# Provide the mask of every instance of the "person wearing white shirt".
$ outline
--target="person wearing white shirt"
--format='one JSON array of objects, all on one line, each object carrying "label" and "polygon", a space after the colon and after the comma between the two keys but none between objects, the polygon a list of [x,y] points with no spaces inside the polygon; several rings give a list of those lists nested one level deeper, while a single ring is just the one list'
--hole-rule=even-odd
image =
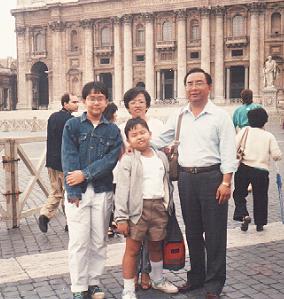
[{"label": "person wearing white shirt", "polygon": [[191,265],[191,270],[187,272],[187,283],[179,288],[179,292],[187,292],[204,286],[207,292],[206,299],[218,299],[225,283],[226,277],[226,251],[228,203],[231,193],[231,178],[237,167],[235,139],[235,130],[231,119],[226,112],[212,103],[208,98],[210,92],[212,88],[212,79],[210,75],[200,68],[194,68],[187,73],[184,80],[188,101],[188,105],[180,110],[168,120],[160,137],[152,140],[152,145],[161,148],[171,144],[175,137],[179,115],[183,114],[182,118],[178,150],[179,176],[178,187]]},{"label": "person wearing white shirt", "polygon": [[242,146],[244,149],[244,155],[234,178],[235,185],[235,189],[233,193],[233,197],[235,202],[235,209],[233,219],[237,221],[242,221],[241,230],[246,231],[248,230],[248,226],[251,221],[247,208],[246,202],[246,198],[248,194],[247,188],[250,183],[252,184],[253,194],[253,208],[254,220],[257,231],[263,231],[263,226],[267,224],[268,210],[268,198],[269,176],[269,163],[271,158],[276,161],[281,159],[281,152],[278,144],[273,134],[264,130],[264,126],[268,119],[268,113],[262,108],[258,108],[248,112],[249,127],[245,127],[236,135],[236,140],[238,148],[243,141],[242,137],[246,135],[247,136],[245,142]]}]

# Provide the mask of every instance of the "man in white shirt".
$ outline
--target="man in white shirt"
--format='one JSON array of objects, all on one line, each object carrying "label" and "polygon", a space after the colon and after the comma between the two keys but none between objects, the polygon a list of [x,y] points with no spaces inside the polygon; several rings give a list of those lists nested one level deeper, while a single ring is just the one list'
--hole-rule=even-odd
[{"label": "man in white shirt", "polygon": [[[189,105],[180,110],[168,120],[162,133],[158,139],[154,139],[152,144],[160,148],[170,144],[174,139],[176,133],[178,116],[183,112],[180,134],[178,151],[179,155],[178,161],[180,171],[178,185],[182,211],[184,221],[191,264],[191,269],[187,274],[187,283],[179,288],[180,292],[186,292],[204,286],[207,292],[206,299],[219,299],[226,279],[226,254],[228,201],[231,195],[231,178],[237,167],[235,139],[235,131],[232,121],[227,113],[213,104],[208,98],[212,85],[211,76],[202,69],[194,68],[187,73],[184,80]],[[205,247],[207,257],[205,260]]]}]

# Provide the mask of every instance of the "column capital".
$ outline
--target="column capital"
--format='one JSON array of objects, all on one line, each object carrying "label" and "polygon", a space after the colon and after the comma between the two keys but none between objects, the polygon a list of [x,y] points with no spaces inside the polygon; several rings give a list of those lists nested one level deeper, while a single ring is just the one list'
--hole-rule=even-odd
[{"label": "column capital", "polygon": [[111,21],[112,21],[114,25],[120,25],[121,23],[121,19],[123,18],[116,16],[112,17],[111,16]]},{"label": "column capital", "polygon": [[224,16],[226,11],[225,7],[221,6],[218,5],[218,6],[212,8],[212,11],[215,16],[219,16],[222,17]]},{"label": "column capital", "polygon": [[124,24],[131,24],[133,19],[133,16],[128,14],[129,15],[123,15],[122,20]]},{"label": "column capital", "polygon": [[201,15],[202,16],[209,16],[211,12],[211,9],[210,9],[206,7],[202,7],[198,9],[200,10],[199,11]]},{"label": "column capital", "polygon": [[178,9],[180,10],[176,10],[175,13],[176,17],[178,21],[181,20],[186,20],[184,19],[188,16],[187,15],[186,9]]},{"label": "column capital", "polygon": [[80,20],[80,26],[85,29],[91,29],[93,27],[94,21],[93,19],[82,19],[84,20]]},{"label": "column capital", "polygon": [[254,2],[249,4],[248,3],[248,8],[252,15],[253,14],[258,14],[262,12],[264,12],[262,11],[266,8],[266,4],[264,3],[260,3]]},{"label": "column capital", "polygon": [[61,21],[52,21],[48,23],[50,29],[53,31],[61,32],[64,31],[65,27],[65,23]]},{"label": "column capital", "polygon": [[152,13],[147,13],[143,14],[143,15],[145,22],[147,22],[152,23],[154,19],[154,14]]},{"label": "column capital", "polygon": [[24,34],[26,31],[26,27],[22,26],[19,26],[15,28],[15,31],[17,35],[24,35]]}]

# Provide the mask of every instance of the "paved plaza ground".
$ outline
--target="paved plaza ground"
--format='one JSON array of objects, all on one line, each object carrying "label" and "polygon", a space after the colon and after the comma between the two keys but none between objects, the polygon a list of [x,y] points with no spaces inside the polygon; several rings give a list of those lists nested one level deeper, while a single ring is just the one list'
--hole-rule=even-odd
[{"label": "paved plaza ground", "polygon": [[[50,222],[48,233],[43,235],[38,228],[37,217],[32,216],[21,220],[21,224],[19,228],[7,230],[4,222],[0,221],[0,299],[53,299],[57,298],[62,299],[72,298],[70,290],[70,280],[68,272],[67,255],[68,233],[64,232],[65,220],[62,211]],[[270,177],[269,202],[269,223],[263,232],[256,232],[254,224],[250,225],[248,232],[240,232],[239,224],[232,220],[233,200],[230,200],[228,226],[227,282],[221,298],[264,299],[284,299],[284,226],[280,221],[280,215],[278,195],[275,179],[276,173],[272,163]],[[124,239],[120,237],[115,237],[109,241],[106,273],[102,278],[102,283],[107,299],[116,298],[121,298],[122,284],[121,261],[124,248]],[[200,289],[184,295],[180,294],[169,296],[154,290],[145,291],[139,290],[138,295],[139,299],[171,298],[180,299],[184,298],[197,299],[204,299],[204,290]],[[266,128],[274,133],[284,154],[284,133],[277,117],[272,116]],[[35,164],[44,148],[44,143],[34,143],[22,146]],[[165,272],[168,279],[178,285],[183,283],[186,277],[186,271],[190,266],[188,259],[185,269],[177,272]],[[40,205],[45,201],[45,197],[40,189],[35,187],[27,203],[27,208]],[[19,164],[20,180],[20,188],[22,191],[29,181],[29,173],[20,160]],[[183,228],[177,191],[175,190],[175,199],[179,220]],[[0,169],[0,191],[4,194],[4,171]],[[45,134],[43,132],[27,133],[17,132],[16,136]],[[0,138],[11,136],[12,132],[0,132]],[[42,177],[48,182],[46,168],[42,173]],[[252,213],[252,199],[250,194],[249,199],[249,209]],[[283,176],[283,164],[283,160],[279,165]],[[4,200],[1,195],[0,202],[4,205]]]}]

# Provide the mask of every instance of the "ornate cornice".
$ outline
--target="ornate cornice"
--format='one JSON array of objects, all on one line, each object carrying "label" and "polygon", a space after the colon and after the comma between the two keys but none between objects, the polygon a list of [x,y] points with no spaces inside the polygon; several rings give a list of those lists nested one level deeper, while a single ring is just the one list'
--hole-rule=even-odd
[{"label": "ornate cornice", "polygon": [[143,15],[145,22],[153,22],[154,18],[154,14],[152,13],[147,13],[143,14]]},{"label": "ornate cornice", "polygon": [[80,26],[85,29],[86,28],[92,29],[91,28],[93,27],[94,21],[93,19],[84,19],[80,21]]},{"label": "ornate cornice", "polygon": [[264,3],[260,3],[255,2],[248,4],[248,8],[252,15],[253,14],[257,14],[262,13],[265,8],[266,8],[266,4]]},{"label": "ornate cornice", "polygon": [[64,22],[60,21],[51,21],[53,22],[49,22],[49,24],[48,24],[50,29],[53,31],[55,31],[59,32],[64,31],[65,27],[66,24]]},{"label": "ornate cornice", "polygon": [[133,16],[128,14],[129,15],[123,15],[122,19],[123,23],[127,24],[131,24],[133,19]]},{"label": "ornate cornice", "polygon": [[209,16],[211,12],[211,11],[212,10],[207,7],[202,7],[198,9],[200,10],[199,11],[201,15],[202,16]]},{"label": "ornate cornice", "polygon": [[26,27],[22,26],[17,27],[15,29],[15,33],[16,31],[17,35],[23,35],[26,31]]},{"label": "ornate cornice", "polygon": [[188,16],[187,15],[186,9],[180,9],[176,11],[175,12],[177,20],[186,20],[184,19]]},{"label": "ornate cornice", "polygon": [[121,18],[117,16],[113,16],[115,17],[111,17],[111,19],[114,25],[120,25],[121,23]]},{"label": "ornate cornice", "polygon": [[212,8],[212,11],[215,16],[224,16],[226,11],[225,7],[221,6],[218,5],[218,6]]}]

